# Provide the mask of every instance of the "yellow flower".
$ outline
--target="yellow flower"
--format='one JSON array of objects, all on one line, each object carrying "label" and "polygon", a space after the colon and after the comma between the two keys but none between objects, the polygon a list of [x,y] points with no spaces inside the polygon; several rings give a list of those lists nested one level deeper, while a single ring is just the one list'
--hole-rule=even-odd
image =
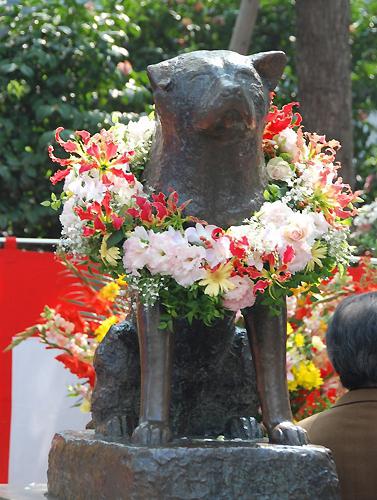
[{"label": "yellow flower", "polygon": [[99,295],[102,299],[107,300],[110,302],[114,302],[114,301],[118,295],[120,290],[120,285],[115,282],[111,282],[102,287],[99,291]]},{"label": "yellow flower", "polygon": [[213,297],[217,296],[220,292],[226,292],[235,288],[235,285],[229,280],[233,267],[232,263],[228,262],[227,264],[223,264],[219,266],[215,271],[207,270],[205,279],[201,280],[198,284],[202,286],[206,286],[204,293],[208,295]]},{"label": "yellow flower", "polygon": [[110,236],[110,234],[106,235],[105,235],[102,241],[100,249],[100,256],[104,263],[108,263],[110,265],[115,267],[117,264],[117,262],[115,262],[121,258],[119,249],[118,247],[114,247],[108,248],[107,245],[107,241]]},{"label": "yellow flower", "polygon": [[99,325],[95,331],[96,339],[98,342],[102,342],[105,336],[108,332],[112,325],[118,322],[118,317],[113,315],[107,318]]},{"label": "yellow flower", "polygon": [[316,241],[313,246],[311,250],[312,259],[311,257],[311,259],[306,266],[306,270],[309,272],[313,271],[316,263],[321,269],[323,267],[322,260],[326,257],[327,253],[327,246],[320,242],[321,241]]},{"label": "yellow flower", "polygon": [[320,370],[316,367],[312,361],[301,361],[298,366],[294,366],[291,371],[294,376],[294,380],[288,382],[289,391],[295,390],[299,386],[309,390],[314,389],[319,387],[323,384],[323,380],[320,374]]},{"label": "yellow flower", "polygon": [[85,398],[79,407],[79,410],[84,413],[89,413],[91,410],[91,404],[89,400],[86,399]]},{"label": "yellow flower", "polygon": [[293,329],[290,323],[288,321],[287,324],[287,335],[291,335],[293,333]]},{"label": "yellow flower", "polygon": [[122,274],[117,276],[119,277],[116,279],[116,283],[120,286],[122,287],[123,286],[127,287],[128,285],[126,280],[125,279],[126,274]]},{"label": "yellow flower", "polygon": [[295,337],[294,335],[294,341],[297,347],[301,347],[303,346],[305,342],[305,338],[303,334],[299,333],[296,333]]},{"label": "yellow flower", "polygon": [[290,289],[295,297],[298,297],[309,290],[311,285],[309,283],[301,282],[301,284],[299,287]]}]

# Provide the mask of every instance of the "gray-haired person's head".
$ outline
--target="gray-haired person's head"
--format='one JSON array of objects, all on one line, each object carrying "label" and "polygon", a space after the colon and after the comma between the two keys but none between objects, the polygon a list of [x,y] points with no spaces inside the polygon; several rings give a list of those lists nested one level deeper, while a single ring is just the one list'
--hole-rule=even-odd
[{"label": "gray-haired person's head", "polygon": [[377,291],[348,297],[339,304],[330,323],[326,336],[327,348],[330,359],[336,371],[339,375],[343,386],[349,389],[368,387],[377,387]]}]

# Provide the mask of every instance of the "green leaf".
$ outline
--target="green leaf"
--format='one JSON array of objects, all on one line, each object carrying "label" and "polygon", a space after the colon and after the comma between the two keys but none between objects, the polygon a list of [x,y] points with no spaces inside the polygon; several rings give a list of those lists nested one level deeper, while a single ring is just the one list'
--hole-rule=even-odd
[{"label": "green leaf", "polygon": [[125,238],[124,234],[122,230],[119,230],[115,232],[108,238],[107,243],[107,247],[109,248],[113,246],[115,246]]},{"label": "green leaf", "polygon": [[19,68],[22,74],[29,78],[33,77],[34,73],[34,71],[32,68],[25,64],[21,64]]},{"label": "green leaf", "polygon": [[9,63],[0,65],[0,72],[5,73],[9,73],[13,72],[18,68],[16,64],[12,62],[13,63]]}]

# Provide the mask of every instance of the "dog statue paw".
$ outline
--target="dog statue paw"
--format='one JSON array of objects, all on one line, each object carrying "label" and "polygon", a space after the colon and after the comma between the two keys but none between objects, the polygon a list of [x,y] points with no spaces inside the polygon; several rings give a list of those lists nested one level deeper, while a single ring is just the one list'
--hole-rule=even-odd
[{"label": "dog statue paw", "polygon": [[132,443],[135,444],[145,446],[158,446],[167,444],[171,438],[171,432],[169,426],[162,422],[155,422],[147,421],[139,424],[134,431],[132,435]]},{"label": "dog statue paw", "polygon": [[227,425],[227,429],[226,436],[232,439],[239,439],[250,440],[259,439],[263,437],[263,433],[262,428],[255,418],[251,417],[234,417],[230,419]]},{"label": "dog statue paw", "polygon": [[308,439],[306,431],[300,427],[295,425],[290,421],[284,421],[279,424],[275,426],[269,434],[270,443],[283,445],[300,446],[308,444]]}]

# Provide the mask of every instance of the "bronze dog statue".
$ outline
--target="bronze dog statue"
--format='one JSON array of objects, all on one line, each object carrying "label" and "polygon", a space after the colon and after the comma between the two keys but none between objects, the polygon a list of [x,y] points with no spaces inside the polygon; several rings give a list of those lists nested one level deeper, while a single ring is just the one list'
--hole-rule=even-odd
[{"label": "bronze dog statue", "polygon": [[[157,119],[157,128],[152,147],[151,156],[144,173],[146,184],[157,191],[168,192],[170,187],[177,191],[182,201],[192,199],[189,208],[190,214],[224,228],[239,224],[261,206],[263,199],[262,193],[266,183],[262,145],[264,121],[269,105],[269,93],[274,89],[286,63],[286,58],[283,52],[268,52],[245,57],[229,51],[200,51],[186,54],[147,68],[154,95]],[[174,333],[159,330],[160,304],[149,307],[138,304],[137,323],[140,350],[141,380],[140,420],[132,435],[132,442],[144,445],[158,445],[166,443],[172,438],[169,417],[171,406],[171,383],[174,343],[174,336],[193,343],[210,338],[212,342],[218,342],[217,351],[229,349],[234,337],[233,317],[229,315],[210,328],[195,322],[191,327],[183,321],[175,322]],[[242,311],[255,367],[257,386],[264,424],[272,443],[298,445],[307,444],[305,431],[293,425],[286,379],[286,311],[282,310],[280,316],[272,316],[267,308],[258,302],[252,309]],[[93,397],[93,412],[96,425],[103,417],[100,399],[104,391],[100,381]],[[96,363],[96,370],[99,375],[104,372],[100,348]],[[208,360],[212,355],[213,347],[203,348]],[[221,385],[221,376],[215,382]]]}]

